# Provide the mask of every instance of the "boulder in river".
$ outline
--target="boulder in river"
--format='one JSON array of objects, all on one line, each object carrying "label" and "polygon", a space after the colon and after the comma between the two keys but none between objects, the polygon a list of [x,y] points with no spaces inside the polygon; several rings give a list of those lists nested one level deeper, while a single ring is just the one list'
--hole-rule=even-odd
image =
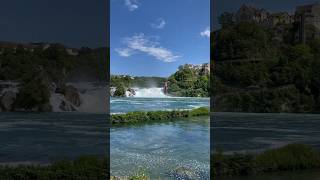
[{"label": "boulder in river", "polygon": [[177,168],[173,170],[168,174],[175,179],[182,180],[194,180],[199,179],[198,174],[191,169],[187,167],[177,167]]},{"label": "boulder in river", "polygon": [[110,180],[128,180],[131,179],[127,176],[112,176],[111,175]]},{"label": "boulder in river", "polygon": [[63,111],[76,111],[76,108],[70,103],[64,100],[62,100],[59,106],[59,108]]},{"label": "boulder in river", "polygon": [[70,85],[69,85],[65,87],[64,92],[63,94],[65,95],[65,99],[70,102],[74,105],[78,107],[81,105],[81,101],[79,92],[78,92],[77,88],[74,87]]},{"label": "boulder in river", "polygon": [[10,91],[6,91],[6,93],[5,91],[0,99],[0,106],[3,108],[0,108],[4,111],[9,111],[13,110],[14,106],[14,103],[16,99],[17,95],[15,92]]},{"label": "boulder in river", "polygon": [[127,97],[132,97],[136,95],[136,93],[134,89],[132,88],[128,88],[126,94]]}]

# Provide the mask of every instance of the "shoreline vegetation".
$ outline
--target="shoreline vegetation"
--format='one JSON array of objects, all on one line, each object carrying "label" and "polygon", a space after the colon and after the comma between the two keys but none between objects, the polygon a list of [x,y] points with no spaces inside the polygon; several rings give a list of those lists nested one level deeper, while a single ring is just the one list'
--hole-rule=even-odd
[{"label": "shoreline vegetation", "polygon": [[14,179],[37,180],[35,179],[44,180],[71,180],[75,179],[90,180],[97,180],[106,179],[110,176],[108,171],[109,167],[109,159],[105,157],[103,158],[97,156],[91,155],[86,155],[73,160],[68,159],[56,161],[51,164],[47,165],[31,164],[9,165],[0,165],[0,179],[14,180]]},{"label": "shoreline vegetation", "polygon": [[[239,176],[246,177],[256,175],[264,175],[276,173],[310,170],[320,170],[320,151],[307,145],[301,144],[290,144],[283,147],[264,151],[256,154],[252,153],[244,154],[225,154],[222,152],[211,153],[211,177],[226,177]],[[97,156],[89,156],[82,156],[74,160],[60,160],[48,165],[0,165],[0,179],[47,179],[58,180],[81,179],[85,180],[106,179],[111,175],[108,174],[109,160],[107,157],[102,158]],[[118,177],[120,176],[111,176],[110,179],[149,180],[148,173],[143,171],[140,171],[136,173],[128,176]]]},{"label": "shoreline vegetation", "polygon": [[216,177],[245,176],[262,175],[274,173],[289,172],[294,172],[306,170],[320,170],[320,151],[310,146],[302,144],[290,144],[283,147],[278,148],[264,151],[260,153],[256,154],[252,153],[244,154],[239,154],[235,153],[230,155],[223,154],[222,152],[218,152],[211,155],[211,176]]},{"label": "shoreline vegetation", "polygon": [[111,117],[111,124],[114,125],[137,124],[135,123],[153,122],[172,121],[178,119],[190,117],[203,116],[208,116],[209,114],[209,108],[205,107],[195,108],[197,109],[187,110],[182,110],[162,111],[153,111],[145,112],[141,111],[129,112],[125,114],[112,114]]}]

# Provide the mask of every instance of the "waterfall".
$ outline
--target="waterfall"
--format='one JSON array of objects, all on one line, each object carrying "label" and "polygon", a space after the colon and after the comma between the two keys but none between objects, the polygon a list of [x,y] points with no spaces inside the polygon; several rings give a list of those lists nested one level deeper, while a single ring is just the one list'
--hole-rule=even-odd
[{"label": "waterfall", "polygon": [[[95,113],[106,113],[107,111],[107,95],[108,97],[107,88],[105,85],[95,85],[94,83],[88,82],[84,82],[80,83],[68,83],[68,85],[72,85],[74,87],[78,89],[81,102],[81,106],[77,107],[70,102],[69,102],[65,99],[64,95],[52,92],[51,94],[50,101],[52,107],[53,112],[73,111],[72,110],[72,109],[78,112]],[[60,104],[65,101],[65,109],[61,109]]]},{"label": "waterfall", "polygon": [[169,97],[165,95],[163,91],[163,88],[132,88],[135,90],[135,94],[134,97]]}]

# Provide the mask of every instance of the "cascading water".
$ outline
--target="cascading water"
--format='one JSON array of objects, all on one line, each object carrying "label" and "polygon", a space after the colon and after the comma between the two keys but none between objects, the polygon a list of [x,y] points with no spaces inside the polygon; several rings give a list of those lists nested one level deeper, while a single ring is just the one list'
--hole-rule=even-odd
[{"label": "cascading water", "polygon": [[132,97],[155,97],[153,98],[162,97],[168,97],[168,96],[164,94],[163,89],[164,88],[133,88],[135,91],[135,95]]},{"label": "cascading water", "polygon": [[[74,105],[65,98],[64,95],[57,93],[51,93],[50,101],[52,108],[53,112],[57,112],[70,111],[73,109],[78,112],[95,113],[106,113],[107,111],[107,103],[108,99],[107,98],[108,94],[107,91],[107,87],[104,85],[98,85],[93,82],[82,82],[78,83],[68,83],[68,85],[71,85],[76,88],[79,92],[80,99],[82,104],[78,107]],[[61,109],[60,105],[62,101],[66,102],[67,106],[68,106],[70,110],[65,110]]]}]

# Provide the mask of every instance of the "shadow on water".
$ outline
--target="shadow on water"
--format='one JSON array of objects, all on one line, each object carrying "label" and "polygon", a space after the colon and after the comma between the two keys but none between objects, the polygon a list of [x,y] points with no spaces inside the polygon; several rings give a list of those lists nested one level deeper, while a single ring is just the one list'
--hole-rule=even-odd
[{"label": "shadow on water", "polygon": [[281,173],[276,174],[264,175],[260,176],[242,177],[231,177],[219,178],[219,180],[320,180],[320,172],[314,171],[303,171],[299,172]]}]

